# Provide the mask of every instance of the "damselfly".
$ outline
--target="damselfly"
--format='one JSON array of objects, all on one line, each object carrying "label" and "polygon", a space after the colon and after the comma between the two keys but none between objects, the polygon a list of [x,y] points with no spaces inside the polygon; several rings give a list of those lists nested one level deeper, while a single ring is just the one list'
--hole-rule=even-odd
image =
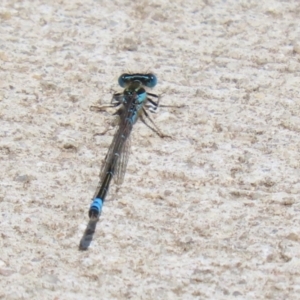
[{"label": "damselfly", "polygon": [[[150,128],[162,137],[164,136],[155,125],[148,115],[147,109],[152,112],[156,111],[158,107],[160,97],[145,90],[146,87],[151,88],[157,84],[157,77],[150,73],[148,74],[123,74],[119,77],[118,82],[120,86],[125,88],[123,92],[114,94],[111,103],[108,107],[119,107],[116,113],[119,117],[119,124],[106,156],[105,160],[100,173],[100,180],[89,211],[89,217],[90,219],[84,234],[80,242],[79,249],[86,250],[89,246],[92,240],[102,209],[112,178],[117,184],[121,184],[123,181],[128,161],[130,149],[130,136],[133,126],[139,118]],[[148,124],[146,120],[150,121],[152,125]]]}]

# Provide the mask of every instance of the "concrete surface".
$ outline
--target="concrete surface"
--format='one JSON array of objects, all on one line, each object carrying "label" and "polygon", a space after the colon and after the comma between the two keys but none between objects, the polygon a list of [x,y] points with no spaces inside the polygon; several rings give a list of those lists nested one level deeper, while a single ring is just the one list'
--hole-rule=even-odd
[{"label": "concrete surface", "polygon": [[[65,1],[4,1],[0,2],[0,169],[0,299],[300,299],[300,183],[299,179],[300,115],[299,89],[300,85],[300,1],[214,1],[210,0],[196,1],[93,1],[89,0]],[[117,83],[118,76],[126,71],[137,72],[153,71],[160,81],[152,93],[163,94],[162,104],[185,107],[162,107],[153,118],[161,130],[173,138],[161,139],[140,122],[135,127],[132,136],[132,150],[123,186],[112,185],[93,243],[87,252],[78,252],[78,244],[88,220],[87,212],[97,184],[99,171],[113,135],[113,118],[109,112],[99,113],[90,111],[90,105],[109,103],[113,90],[121,91]]]}]

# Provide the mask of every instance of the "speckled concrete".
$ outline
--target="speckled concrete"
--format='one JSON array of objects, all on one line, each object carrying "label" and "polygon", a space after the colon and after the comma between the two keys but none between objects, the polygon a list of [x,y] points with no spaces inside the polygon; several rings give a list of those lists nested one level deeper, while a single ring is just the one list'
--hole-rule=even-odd
[{"label": "speckled concrete", "polygon": [[[300,50],[299,1],[211,1],[95,1],[88,0],[66,1],[24,1],[2,0],[0,4],[0,212],[0,299],[300,299],[300,183],[299,178],[300,116]],[[99,170],[113,135],[113,118],[109,112],[97,113],[89,110],[91,105],[109,103],[113,89],[118,91],[117,78],[124,71],[145,72],[154,71],[160,81],[153,93],[164,94],[161,104],[185,107],[163,107],[153,118],[161,130],[172,138],[161,139],[140,122],[135,127],[132,136],[132,150],[124,183],[121,187],[112,186],[91,247],[87,252],[78,252],[78,245],[88,220],[88,208],[97,184]]]}]

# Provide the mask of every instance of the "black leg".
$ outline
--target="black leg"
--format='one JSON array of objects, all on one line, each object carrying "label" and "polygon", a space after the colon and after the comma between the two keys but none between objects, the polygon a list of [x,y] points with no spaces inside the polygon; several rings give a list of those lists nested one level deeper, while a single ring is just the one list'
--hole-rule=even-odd
[{"label": "black leg", "polygon": [[140,117],[141,121],[149,128],[154,132],[160,137],[162,138],[169,137],[170,137],[170,136],[163,134],[150,117],[146,110],[143,107],[143,112],[146,117],[151,123],[154,126],[152,126],[146,122],[146,120],[142,114]]}]

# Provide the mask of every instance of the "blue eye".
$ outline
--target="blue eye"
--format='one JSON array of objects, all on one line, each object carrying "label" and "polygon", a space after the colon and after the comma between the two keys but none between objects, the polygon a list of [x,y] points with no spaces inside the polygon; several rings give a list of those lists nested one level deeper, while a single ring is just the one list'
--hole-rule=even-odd
[{"label": "blue eye", "polygon": [[118,78],[118,82],[121,87],[125,87],[128,82],[128,76],[130,76],[130,74],[123,74]]},{"label": "blue eye", "polygon": [[147,87],[151,88],[157,85],[157,77],[153,74],[152,73],[146,74],[142,74],[138,73],[134,74],[130,74],[124,73],[119,77],[118,82],[121,87],[127,87],[125,86],[131,82],[136,81],[142,82],[141,83],[141,84]]},{"label": "blue eye", "polygon": [[151,74],[147,74],[148,78],[147,84],[145,84],[146,86],[151,88],[155,86],[156,86],[157,82],[157,77],[153,74],[149,73]]}]

